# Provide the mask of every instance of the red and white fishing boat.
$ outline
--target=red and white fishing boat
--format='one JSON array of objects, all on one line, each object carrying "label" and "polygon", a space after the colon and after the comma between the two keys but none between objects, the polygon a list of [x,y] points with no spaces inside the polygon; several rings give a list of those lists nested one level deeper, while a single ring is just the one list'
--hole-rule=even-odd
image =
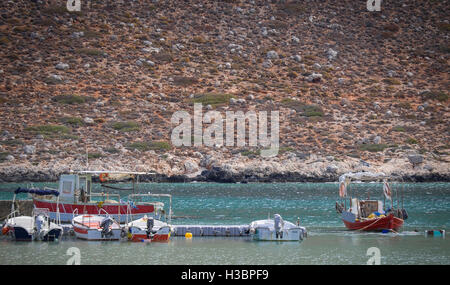
[{"label": "red and white fishing boat", "polygon": [[[138,200],[135,188],[139,175],[144,175],[149,173],[138,172],[102,171],[82,171],[74,173],[61,175],[58,189],[53,189],[59,192],[59,202],[52,196],[32,196],[35,208],[45,208],[49,209],[50,218],[55,219],[59,211],[60,218],[62,222],[71,222],[74,217],[73,213],[76,211],[81,214],[94,215],[99,215],[99,211],[102,209],[109,214],[109,216],[120,223],[125,222],[125,215],[127,215],[127,208],[131,205],[131,210],[129,214],[129,219],[138,219],[147,215],[159,219],[164,212],[164,204],[160,202],[153,202]],[[126,190],[133,192],[127,196],[127,201],[122,201],[120,194],[96,193],[92,193],[92,177],[98,176],[103,189]],[[119,188],[108,184],[119,181],[131,183],[131,188]]]},{"label": "red and white fishing boat", "polygon": [[138,242],[142,241],[147,242],[147,241],[156,242],[168,242],[172,231],[170,225],[164,222],[150,218],[145,216],[137,220],[131,222],[127,224],[128,238],[131,241]]},{"label": "red and white fishing boat", "polygon": [[[96,241],[103,240],[120,240],[122,231],[122,229],[119,223],[108,215],[108,213],[102,209],[103,214],[107,216],[86,214],[77,215],[73,218],[72,223],[73,229],[75,234],[77,238],[87,240],[92,240]],[[76,209],[74,214],[76,214]]]},{"label": "red and white fishing boat", "polygon": [[[169,208],[168,219],[166,219],[166,222],[156,219],[152,216],[149,217],[145,216],[139,219],[134,220],[130,222],[125,225],[124,229],[128,236],[128,240],[138,242],[138,241],[149,242],[168,242],[172,231],[172,227],[170,226],[172,214],[172,196],[169,194],[152,194],[148,193],[146,194],[136,194],[136,199],[143,199],[146,197],[165,197],[169,198]],[[130,213],[130,206],[127,211]],[[127,219],[132,216],[128,215]]]},{"label": "red and white fishing boat", "polygon": [[[394,206],[391,187],[387,181],[392,178],[387,176],[383,173],[359,172],[357,173],[346,173],[339,178],[339,196],[344,199],[344,203],[340,203],[336,202],[336,211],[341,214],[341,217],[347,229],[351,230],[376,231],[397,231],[402,227],[404,220],[408,218],[408,214],[403,207],[403,190],[402,193],[402,206],[399,208],[398,190],[397,193],[397,207]],[[347,194],[352,180],[364,182],[371,181],[382,181],[383,185],[384,201],[378,200],[370,200],[370,198],[363,200],[357,198],[353,198]],[[391,207],[385,211],[384,206],[386,199],[391,201]],[[349,206],[347,209],[347,198],[349,201]]]}]

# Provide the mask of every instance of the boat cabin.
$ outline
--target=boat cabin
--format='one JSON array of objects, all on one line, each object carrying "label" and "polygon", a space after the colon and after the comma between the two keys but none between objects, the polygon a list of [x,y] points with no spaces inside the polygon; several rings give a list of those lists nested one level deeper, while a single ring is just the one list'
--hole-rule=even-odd
[{"label": "boat cabin", "polygon": [[384,213],[383,202],[379,200],[360,200],[357,198],[352,198],[350,201],[350,206],[349,211],[354,214],[357,218],[361,219],[362,218],[368,218],[370,214],[376,212],[380,213]]},{"label": "boat cabin", "polygon": [[85,203],[90,202],[91,193],[92,187],[92,176],[89,174],[65,174],[60,176],[59,186],[58,190],[60,194],[60,201],[65,202],[81,203]]}]

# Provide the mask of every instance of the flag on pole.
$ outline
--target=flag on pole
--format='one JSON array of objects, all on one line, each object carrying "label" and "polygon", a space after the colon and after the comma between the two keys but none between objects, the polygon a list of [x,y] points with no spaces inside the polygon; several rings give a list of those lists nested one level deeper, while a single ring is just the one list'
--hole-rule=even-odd
[{"label": "flag on pole", "polygon": [[341,197],[345,197],[347,194],[347,188],[346,190],[347,185],[346,185],[345,181],[341,181],[343,182],[340,182],[339,191],[339,196]]},{"label": "flag on pole", "polygon": [[385,181],[384,180],[383,190],[384,196],[385,194],[386,199],[391,200],[391,190],[389,184]]}]

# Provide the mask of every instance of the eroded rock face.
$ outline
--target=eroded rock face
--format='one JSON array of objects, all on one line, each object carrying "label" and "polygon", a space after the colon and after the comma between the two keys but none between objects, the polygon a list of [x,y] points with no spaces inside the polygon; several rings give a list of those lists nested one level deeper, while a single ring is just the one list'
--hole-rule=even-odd
[{"label": "eroded rock face", "polygon": [[410,163],[414,165],[418,165],[422,163],[423,161],[423,156],[416,154],[410,154],[412,155],[408,155],[408,159]]},{"label": "eroded rock face", "polygon": [[[52,1],[42,1],[38,10],[32,1],[4,1],[0,3],[4,15],[0,43],[2,51],[0,75],[0,151],[0,170],[16,178],[14,171],[36,178],[52,177],[64,169],[85,166],[84,156],[87,147],[91,157],[88,162],[100,168],[126,169],[132,167],[156,171],[168,179],[180,180],[186,171],[185,160],[190,159],[198,164],[198,171],[215,169],[211,177],[225,171],[229,181],[239,179],[319,179],[331,179],[345,169],[398,169],[407,176],[445,177],[449,160],[447,148],[449,112],[447,84],[447,38],[442,36],[447,7],[443,1],[424,2],[419,10],[404,9],[401,2],[391,2],[388,9],[403,21],[396,21],[390,16],[367,18],[367,13],[356,13],[350,2],[338,5],[331,1],[321,1],[305,9],[299,1],[269,1],[261,5],[250,1],[219,1],[213,4],[202,0],[191,5],[181,1],[161,1],[151,7],[144,1],[116,1],[112,6],[107,1],[93,5],[80,22],[77,15],[59,12]],[[280,153],[274,161],[258,160],[259,149],[220,146],[179,148],[171,145],[171,115],[180,110],[192,113],[192,101],[204,102],[203,111],[218,111],[224,116],[227,111],[280,111]],[[408,153],[421,153],[423,162],[417,157],[410,162]],[[417,28],[417,18],[422,21],[429,29]],[[24,146],[36,146],[35,150],[24,150]],[[194,171],[196,165],[187,165],[188,171]],[[326,171],[331,163],[338,168]],[[376,48],[388,44],[389,48]]]}]

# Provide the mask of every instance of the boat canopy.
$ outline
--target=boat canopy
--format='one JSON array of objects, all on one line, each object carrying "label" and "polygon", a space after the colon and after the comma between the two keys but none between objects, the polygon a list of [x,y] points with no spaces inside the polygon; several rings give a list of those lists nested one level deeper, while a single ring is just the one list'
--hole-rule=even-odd
[{"label": "boat canopy", "polygon": [[56,190],[46,189],[32,189],[22,188],[18,187],[14,192],[15,194],[24,193],[29,193],[39,195],[50,195],[59,196],[60,193]]}]

